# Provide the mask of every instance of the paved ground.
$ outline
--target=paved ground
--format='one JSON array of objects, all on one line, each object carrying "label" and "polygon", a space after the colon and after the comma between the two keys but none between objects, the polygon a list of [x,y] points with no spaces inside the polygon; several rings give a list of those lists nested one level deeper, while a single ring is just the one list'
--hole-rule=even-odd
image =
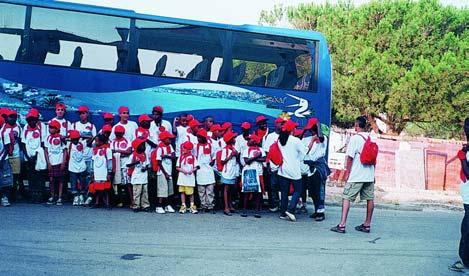
[{"label": "paved ground", "polygon": [[261,219],[224,216],[220,214],[181,215],[177,214],[133,213],[128,210],[107,210],[68,206],[64,207],[20,204],[9,208],[0,208],[0,275],[221,275],[450,275],[458,273],[448,271],[447,266],[457,259],[457,253],[461,212],[443,211],[411,211],[377,210],[371,234],[356,232],[352,227],[360,224],[365,210],[358,208],[352,209],[347,233],[342,235],[331,232],[329,228],[337,223],[340,209],[336,207],[329,207],[326,222],[313,222],[304,215],[295,223],[280,220],[273,214],[266,213]]}]

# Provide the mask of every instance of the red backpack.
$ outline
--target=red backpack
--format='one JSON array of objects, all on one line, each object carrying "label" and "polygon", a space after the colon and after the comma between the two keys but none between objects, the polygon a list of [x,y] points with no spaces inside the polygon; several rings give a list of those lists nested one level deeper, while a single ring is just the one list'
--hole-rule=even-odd
[{"label": "red backpack", "polygon": [[360,160],[363,165],[376,165],[377,158],[379,149],[378,150],[378,145],[374,142],[371,141],[370,136],[367,138],[361,135],[358,136],[360,136],[365,140],[365,144],[364,145],[361,153],[360,154]]},{"label": "red backpack", "polygon": [[223,149],[216,152],[216,167],[219,172],[222,172],[223,168],[222,157],[222,153]]}]

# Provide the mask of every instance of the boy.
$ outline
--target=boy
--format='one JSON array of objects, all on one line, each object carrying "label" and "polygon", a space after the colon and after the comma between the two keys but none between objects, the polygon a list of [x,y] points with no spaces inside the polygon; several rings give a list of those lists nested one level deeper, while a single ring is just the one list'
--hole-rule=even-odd
[{"label": "boy", "polygon": [[[10,206],[9,200],[11,189],[13,179],[12,178],[10,163],[8,161],[8,154],[6,149],[5,144],[9,143],[9,138],[5,139],[0,139],[0,174],[1,172],[0,179],[0,186],[1,204],[4,208]],[[4,120],[3,116],[0,116],[0,129],[4,127]]]},{"label": "boy", "polygon": [[[155,140],[157,140],[161,131],[167,131],[170,133],[173,133],[171,123],[168,121],[163,119],[163,115],[164,109],[160,106],[154,106],[152,110],[152,114],[153,120],[151,121],[150,128],[150,133],[152,137],[153,142],[157,144],[159,142]],[[160,128],[163,127],[164,129]]]},{"label": "boy", "polygon": [[226,145],[222,150],[221,157],[221,163],[223,164],[223,168],[221,174],[221,181],[224,186],[224,214],[230,216],[236,211],[232,205],[230,187],[234,188],[236,184],[236,180],[239,175],[240,168],[238,162],[239,154],[235,148],[235,138],[238,133],[228,132],[223,136],[223,140],[225,141]]},{"label": "boy", "polygon": [[[171,174],[172,166],[172,162],[175,158],[175,154],[174,150],[171,145],[171,139],[176,137],[167,131],[162,131],[164,132],[160,132],[159,137],[160,142],[158,146],[151,154],[151,161],[153,169],[157,174],[157,188],[158,204],[155,210],[159,214],[163,214],[167,212],[174,213],[175,211],[172,207],[167,201],[169,196],[173,195],[173,186]],[[164,203],[166,205],[163,209]]]},{"label": "boy", "polygon": [[49,124],[54,120],[58,122],[61,126],[60,134],[63,138],[67,136],[69,129],[70,131],[70,127],[71,123],[68,120],[64,118],[66,111],[66,107],[64,103],[59,102],[59,103],[56,104],[55,109],[56,117],[52,119],[48,122]]},{"label": "boy", "polygon": [[176,157],[180,157],[181,148],[181,144],[186,140],[187,134],[187,122],[188,124],[187,118],[187,114],[182,114],[181,116],[177,117],[174,118],[173,125],[173,132],[176,136],[176,140],[175,147],[176,145],[175,151]]},{"label": "boy", "polygon": [[100,203],[102,200],[106,208],[110,209],[109,194],[109,190],[111,187],[110,183],[112,174],[112,153],[110,149],[108,143],[108,139],[103,135],[101,134],[96,136],[93,151],[92,159],[93,163],[92,184],[96,192],[95,199],[95,203],[92,208],[100,207]]},{"label": "boy", "polygon": [[145,140],[137,138],[132,142],[132,147],[134,151],[131,157],[130,163],[126,166],[129,168],[129,173],[131,177],[130,181],[132,185],[133,189],[133,204],[132,208],[134,212],[139,212],[140,210],[146,212],[150,212],[150,205],[148,199],[148,168],[149,164],[147,156],[145,153]]},{"label": "boy", "polygon": [[182,214],[187,212],[186,203],[186,195],[190,197],[190,206],[189,211],[193,214],[199,213],[198,212],[194,202],[194,196],[195,178],[194,174],[199,168],[196,157],[192,153],[193,145],[189,140],[181,144],[181,156],[178,158],[176,168],[179,173],[178,180],[179,191],[181,195],[181,206],[179,212]]},{"label": "boy", "polygon": [[[62,198],[63,185],[64,179],[65,165],[67,158],[67,152],[66,147],[63,142],[62,137],[60,133],[61,126],[58,121],[52,120],[49,124],[49,134],[46,139],[44,143],[45,147],[45,156],[47,164],[49,174],[50,186],[50,197],[47,202],[48,205],[56,204],[57,206],[63,205]],[[56,191],[56,183],[58,188],[57,194]],[[59,196],[55,202],[56,195]]]},{"label": "boy", "polygon": [[104,123],[103,125],[110,125],[112,127],[114,123],[114,115],[111,113],[107,112],[102,114]]},{"label": "boy", "polygon": [[208,212],[214,212],[214,189],[215,181],[214,172],[212,167],[215,161],[215,153],[213,150],[212,144],[205,129],[200,129],[197,134],[198,143],[195,150],[196,154],[197,162],[199,166],[199,170],[197,172],[196,179],[198,190],[199,197],[201,202],[201,207],[203,211]]},{"label": "boy", "polygon": [[16,201],[16,197],[17,193],[23,196],[25,192],[24,191],[24,186],[20,178],[21,168],[20,151],[21,135],[22,131],[21,127],[17,123],[17,118],[18,114],[15,110],[7,109],[5,113],[6,117],[6,122],[1,131],[2,135],[8,155],[8,158],[13,176],[13,185],[11,193],[11,198],[13,202]]},{"label": "boy", "polygon": [[[83,158],[85,162],[86,166],[85,176],[84,183],[80,185],[87,187],[89,186],[91,175],[92,147],[92,143],[93,137],[95,137],[97,133],[96,128],[89,120],[89,108],[86,106],[80,106],[78,109],[79,121],[75,122],[72,127],[75,130],[79,131],[80,135],[80,141],[83,145]],[[84,201],[83,194],[80,194],[79,199],[78,205],[82,205],[84,204],[89,205],[91,202],[91,197],[87,198],[87,202]]]},{"label": "boy", "polygon": [[[86,172],[87,168],[85,160],[85,149],[87,148],[86,144],[79,140],[81,136],[79,130],[70,130],[69,135],[70,141],[68,147],[68,152],[69,158],[68,167],[70,178],[71,192],[74,197],[72,206],[79,206],[84,204],[84,196],[86,196],[88,189],[88,183],[86,179],[87,174]],[[80,190],[78,190],[78,182],[80,185]]]},{"label": "boy", "polygon": [[116,126],[120,125],[124,127],[125,129],[125,138],[129,141],[134,141],[135,137],[135,132],[138,127],[138,125],[134,122],[129,120],[130,114],[129,108],[125,106],[121,106],[118,110],[120,120],[117,124],[113,126],[113,131],[111,132],[110,139],[111,141],[115,139],[114,130]]},{"label": "boy", "polygon": [[124,137],[125,133],[125,128],[120,125],[114,129],[114,133],[116,138],[111,142],[110,146],[113,156],[113,162],[115,171],[113,185],[114,191],[116,195],[117,203],[116,207],[120,208],[123,207],[123,199],[122,192],[123,188],[127,187],[129,198],[129,202],[132,202],[132,187],[128,178],[128,172],[127,165],[129,162],[130,156],[132,152],[131,143]]},{"label": "boy", "polygon": [[241,127],[242,133],[236,137],[236,141],[235,145],[236,149],[239,153],[243,153],[248,147],[248,143],[250,134],[249,133],[251,128],[251,124],[248,122],[243,122],[241,125]]},{"label": "boy", "polygon": [[44,186],[43,174],[37,170],[36,166],[39,158],[39,162],[44,161],[43,156],[44,158],[44,151],[43,146],[47,136],[46,132],[46,128],[43,123],[39,121],[39,113],[36,109],[32,108],[26,116],[27,125],[22,133],[22,137],[21,140],[23,144],[23,151],[27,167],[27,173],[29,188],[31,195],[31,201],[34,203],[39,203],[42,197]]}]

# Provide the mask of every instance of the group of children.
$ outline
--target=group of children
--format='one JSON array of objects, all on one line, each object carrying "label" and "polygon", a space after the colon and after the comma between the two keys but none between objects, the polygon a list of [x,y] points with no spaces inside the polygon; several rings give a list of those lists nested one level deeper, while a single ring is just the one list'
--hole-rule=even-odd
[{"label": "group of children", "polygon": [[[151,116],[145,114],[138,117],[138,123],[129,120],[130,112],[128,107],[123,106],[118,109],[119,122],[115,123],[113,114],[103,113],[104,126],[98,131],[90,121],[89,107],[83,106],[78,107],[79,120],[73,124],[65,119],[66,106],[60,102],[56,106],[56,116],[46,124],[39,120],[40,114],[33,107],[26,116],[26,125],[22,129],[17,122],[18,114],[12,109],[0,109],[1,140],[0,155],[0,167],[4,173],[0,186],[2,194],[2,205],[9,205],[8,198],[22,192],[22,183],[19,179],[22,158],[25,164],[31,200],[39,203],[44,187],[43,171],[48,170],[50,193],[47,204],[63,205],[64,186],[69,180],[74,206],[86,205],[111,207],[111,199],[117,207],[122,207],[127,201],[134,212],[155,210],[159,214],[175,212],[173,198],[177,191],[180,196],[180,213],[214,212],[216,198],[220,201],[220,206],[227,217],[237,212],[233,206],[234,196],[238,195],[242,211],[241,216],[247,216],[249,201],[255,201],[254,216],[259,218],[264,194],[268,193],[271,211],[278,211],[279,193],[276,173],[281,164],[274,162],[275,157],[269,157],[269,149],[277,140],[288,119],[280,117],[275,120],[275,130],[270,133],[267,123],[268,119],[262,115],[255,118],[255,131],[249,122],[242,122],[240,135],[233,131],[232,123],[215,124],[212,117],[206,117],[202,123],[189,114],[182,114],[171,123],[162,119],[163,107],[154,106]],[[314,218],[324,219],[324,182],[316,162],[326,154],[327,142],[321,134],[319,122],[313,117],[303,129],[287,129],[294,135],[302,138],[308,150],[304,164],[303,204],[305,204],[307,187],[315,203]],[[11,170],[11,179],[6,177],[6,170]],[[200,201],[200,209],[195,205]],[[303,138],[307,132],[312,134]],[[157,209],[150,209],[155,204]]]}]

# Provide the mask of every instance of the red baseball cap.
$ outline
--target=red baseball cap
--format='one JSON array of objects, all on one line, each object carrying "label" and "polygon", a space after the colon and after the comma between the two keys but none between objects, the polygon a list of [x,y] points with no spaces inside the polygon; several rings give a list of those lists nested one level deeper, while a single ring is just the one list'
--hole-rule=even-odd
[{"label": "red baseball cap", "polygon": [[189,122],[195,119],[193,115],[189,114],[186,116],[186,120]]},{"label": "red baseball cap", "polygon": [[114,115],[111,113],[107,112],[102,115],[104,119],[114,119]]},{"label": "red baseball cap", "polygon": [[185,141],[187,142],[182,143],[181,147],[187,150],[192,150],[193,148],[193,144],[189,141]]},{"label": "red baseball cap", "polygon": [[129,112],[129,108],[126,106],[122,106],[118,108],[118,113]]},{"label": "red baseball cap", "polygon": [[206,130],[205,129],[201,129],[197,132],[197,136],[202,136],[200,137],[208,138],[208,135]]},{"label": "red baseball cap", "polygon": [[232,127],[232,123],[230,122],[224,122],[221,127],[221,130],[227,130],[227,129]]},{"label": "red baseball cap", "polygon": [[309,130],[310,129],[315,125],[318,123],[318,119],[314,117],[312,118],[310,118],[307,123],[307,124],[304,128],[305,130]]},{"label": "red baseball cap", "polygon": [[287,120],[289,121],[286,121],[282,128],[283,132],[284,131],[290,132],[294,130],[298,124],[291,120]]},{"label": "red baseball cap", "polygon": [[287,120],[281,117],[279,117],[277,118],[276,118],[274,122],[275,124],[287,122],[285,121]]},{"label": "red baseball cap", "polygon": [[60,130],[61,126],[59,122],[55,120],[51,120],[53,121],[49,122],[49,127],[56,128],[58,130]]},{"label": "red baseball cap", "polygon": [[242,130],[243,129],[248,130],[251,128],[251,124],[248,122],[243,122],[241,125]]},{"label": "red baseball cap", "polygon": [[261,139],[261,137],[255,134],[251,134],[249,137],[250,139],[254,141],[258,144],[262,143],[261,142],[262,137]]},{"label": "red baseball cap", "polygon": [[160,113],[163,113],[164,110],[163,109],[161,106],[154,106],[152,110]]},{"label": "red baseball cap", "polygon": [[5,113],[7,116],[18,115],[16,110],[12,109],[7,109],[6,108]]},{"label": "red baseball cap", "polygon": [[145,139],[137,138],[133,141],[132,142],[132,148],[135,150],[142,144],[146,142],[146,140]]},{"label": "red baseball cap", "polygon": [[268,120],[264,115],[260,115],[256,117],[256,123],[259,123],[263,121],[267,121]]},{"label": "red baseball cap", "polygon": [[223,139],[226,143],[233,139],[237,136],[237,133],[232,132],[228,132],[224,134]]},{"label": "red baseball cap", "polygon": [[[108,124],[105,124],[102,128],[102,132],[112,132],[112,126]],[[125,129],[124,130],[125,132]]]},{"label": "red baseball cap", "polygon": [[152,118],[150,117],[146,114],[143,114],[139,116],[138,121],[140,123],[146,121],[152,121]]},{"label": "red baseball cap", "polygon": [[28,113],[27,112],[26,119],[27,119],[31,117],[35,118],[39,118],[40,115],[38,110],[34,108],[31,108]]},{"label": "red baseball cap", "polygon": [[89,108],[86,106],[79,106],[78,111],[79,112],[89,112]]},{"label": "red baseball cap", "polygon": [[5,119],[1,116],[0,117],[0,126],[1,126],[5,123]]},{"label": "red baseball cap", "polygon": [[169,132],[167,131],[163,131],[159,134],[159,138],[160,140],[169,139],[167,138],[171,139],[175,138],[175,136]]},{"label": "red baseball cap", "polygon": [[80,132],[77,130],[69,130],[69,138],[72,139],[77,139],[81,137]]},{"label": "red baseball cap", "polygon": [[210,129],[211,132],[213,132],[221,130],[221,126],[218,124],[214,124]]},{"label": "red baseball cap", "polygon": [[195,119],[194,119],[190,121],[188,125],[190,128],[197,126],[200,126],[201,125],[199,121]]},{"label": "red baseball cap", "polygon": [[61,108],[62,109],[66,110],[66,107],[64,103],[59,102],[59,103],[56,104],[55,109]]},{"label": "red baseball cap", "polygon": [[298,137],[302,135],[303,134],[303,130],[300,128],[296,129],[295,128],[294,135],[294,136]]},{"label": "red baseball cap", "polygon": [[[125,127],[124,127],[121,125],[117,125],[114,129],[114,133],[123,133],[124,135],[125,131]],[[103,128],[104,130],[104,127]]]}]

